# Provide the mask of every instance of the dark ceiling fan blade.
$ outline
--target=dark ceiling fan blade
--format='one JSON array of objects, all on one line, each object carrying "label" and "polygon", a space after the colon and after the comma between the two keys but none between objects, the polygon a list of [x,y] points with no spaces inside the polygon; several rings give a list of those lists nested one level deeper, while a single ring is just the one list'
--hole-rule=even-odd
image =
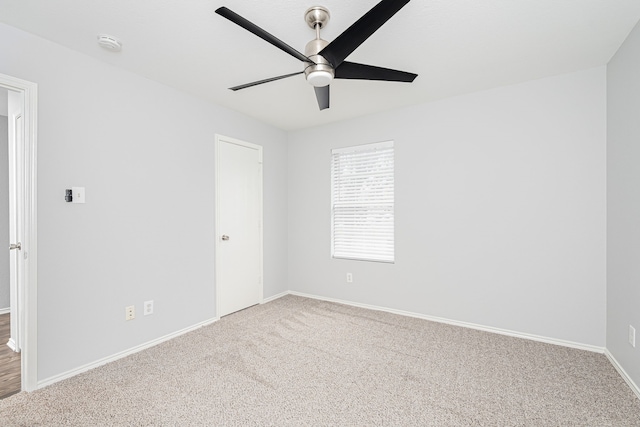
[{"label": "dark ceiling fan blade", "polygon": [[316,63],[292,47],[282,41],[236,13],[225,7],[220,7],[215,12],[220,15],[254,34],[287,53],[304,62]]},{"label": "dark ceiling fan blade", "polygon": [[302,74],[305,71],[302,71],[289,74],[274,77],[266,79],[245,84],[229,88],[231,90],[235,91],[262,84],[290,77],[296,75]]},{"label": "dark ceiling fan blade", "polygon": [[335,69],[335,79],[342,79],[377,80],[399,82],[412,82],[417,76],[417,74],[396,70],[345,61]]},{"label": "dark ceiling fan blade", "polygon": [[321,87],[314,87],[315,92],[319,108],[321,110],[329,108],[330,89],[329,85]]},{"label": "dark ceiling fan blade", "polygon": [[323,49],[318,53],[326,59],[336,68],[358,47],[396,13],[411,0],[382,0],[358,20]]}]

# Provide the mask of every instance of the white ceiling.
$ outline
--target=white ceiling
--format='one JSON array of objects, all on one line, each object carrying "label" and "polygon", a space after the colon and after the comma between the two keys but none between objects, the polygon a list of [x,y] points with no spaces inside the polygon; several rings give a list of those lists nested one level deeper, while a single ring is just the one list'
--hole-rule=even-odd
[{"label": "white ceiling", "polygon": [[[306,9],[317,4],[330,8],[331,20],[321,35],[330,42],[376,4],[377,0],[143,0],[0,0],[0,21],[30,32],[96,58],[249,115],[285,130],[304,128],[376,112],[606,64],[640,18],[640,0],[413,0],[354,52],[347,60],[418,73],[418,77],[413,84],[346,80],[334,81],[331,86],[331,109],[319,111],[312,88],[301,75],[236,92],[229,91],[228,87],[301,70],[301,62],[213,12],[219,7],[226,6],[300,51],[315,34],[302,19]],[[97,46],[96,35],[103,32],[121,39],[124,48],[118,53],[109,52]]]}]

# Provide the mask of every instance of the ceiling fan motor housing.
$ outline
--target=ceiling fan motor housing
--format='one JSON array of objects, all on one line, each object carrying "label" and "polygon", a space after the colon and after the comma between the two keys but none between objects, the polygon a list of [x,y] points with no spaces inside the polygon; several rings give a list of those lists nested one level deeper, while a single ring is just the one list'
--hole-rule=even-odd
[{"label": "ceiling fan motor housing", "polygon": [[307,81],[312,85],[316,87],[328,86],[334,78],[334,70],[331,64],[322,56],[317,54],[328,44],[327,40],[320,39],[315,39],[306,44],[305,50],[305,56],[306,56],[317,64],[314,64],[305,63],[306,67],[304,71]]}]

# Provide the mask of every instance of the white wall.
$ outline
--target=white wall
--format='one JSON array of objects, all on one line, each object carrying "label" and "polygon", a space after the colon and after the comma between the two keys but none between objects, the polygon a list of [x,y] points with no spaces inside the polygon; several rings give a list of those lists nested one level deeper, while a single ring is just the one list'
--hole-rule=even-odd
[{"label": "white wall", "polygon": [[[606,116],[606,69],[600,68],[504,87],[289,134],[289,286],[295,291],[407,311],[601,347],[605,346]],[[387,140],[396,141],[396,264],[387,264],[330,259],[330,148]],[[345,284],[345,272],[353,272],[354,284]]]},{"label": "white wall", "polygon": [[[39,380],[47,378],[215,316],[213,295],[214,133],[218,133],[264,145],[265,297],[290,290],[404,310],[596,346],[605,346],[605,200],[606,80],[604,67],[468,95],[289,134],[146,79],[109,66],[0,23],[0,72],[39,83],[38,215],[39,261]],[[329,154],[331,148],[391,139],[396,140],[396,263],[392,265],[331,259],[329,228]],[[155,299],[155,315],[124,322],[124,306],[135,303],[140,314],[143,300]],[[70,205],[63,202],[64,189],[73,185],[87,187],[86,205]],[[345,272],[354,273],[354,284],[345,284]]]},{"label": "white wall", "polygon": [[[607,213],[608,217],[607,240],[607,348],[635,383],[640,388],[640,79],[640,26],[636,26],[607,67],[608,113],[607,184]],[[635,326],[637,343],[634,349],[628,342],[628,325]]]},{"label": "white wall", "polygon": [[[9,244],[9,199],[8,194],[9,190],[8,159],[8,117],[0,114],[0,248],[8,248]],[[9,255],[8,251],[0,251],[0,309],[10,308]],[[4,100],[5,104],[7,103],[6,90],[0,88],[0,92],[5,92]],[[6,111],[6,104],[4,108]]]},{"label": "white wall", "polygon": [[[0,73],[38,83],[38,378],[42,380],[214,317],[214,134],[219,133],[264,146],[264,285],[266,298],[286,290],[286,196],[286,135],[282,131],[178,91],[105,64],[0,23]],[[64,203],[64,188],[86,186],[86,205]],[[155,300],[155,315],[142,317],[142,302],[149,299]],[[124,307],[135,303],[138,315],[134,321],[124,322]]]}]

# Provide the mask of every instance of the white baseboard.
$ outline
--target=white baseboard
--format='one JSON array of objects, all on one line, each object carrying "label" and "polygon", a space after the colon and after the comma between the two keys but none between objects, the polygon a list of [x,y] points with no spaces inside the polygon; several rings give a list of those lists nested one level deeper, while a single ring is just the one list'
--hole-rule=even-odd
[{"label": "white baseboard", "polygon": [[640,400],[640,387],[635,383],[618,362],[615,358],[609,351],[608,349],[605,349],[605,354],[614,367],[636,395]]},{"label": "white baseboard", "polygon": [[263,299],[262,303],[260,304],[264,304],[275,300],[283,297],[290,294],[289,290],[284,292],[280,293],[270,297]]},{"label": "white baseboard", "polygon": [[581,343],[535,335],[492,327],[438,317],[372,305],[358,303],[337,299],[302,293],[290,290],[289,294],[304,297],[332,302],[368,309],[387,312],[400,315],[457,326],[488,332],[519,338],[583,350],[599,353],[604,353],[606,348]]},{"label": "white baseboard", "polygon": [[8,308],[0,308],[0,315],[7,314],[9,314],[11,311],[10,307],[6,307]]},{"label": "white baseboard", "polygon": [[37,382],[37,390],[63,380],[106,364],[157,345],[161,343],[177,337],[184,334],[216,322],[220,319],[216,317],[161,337],[123,351],[68,371]]}]

